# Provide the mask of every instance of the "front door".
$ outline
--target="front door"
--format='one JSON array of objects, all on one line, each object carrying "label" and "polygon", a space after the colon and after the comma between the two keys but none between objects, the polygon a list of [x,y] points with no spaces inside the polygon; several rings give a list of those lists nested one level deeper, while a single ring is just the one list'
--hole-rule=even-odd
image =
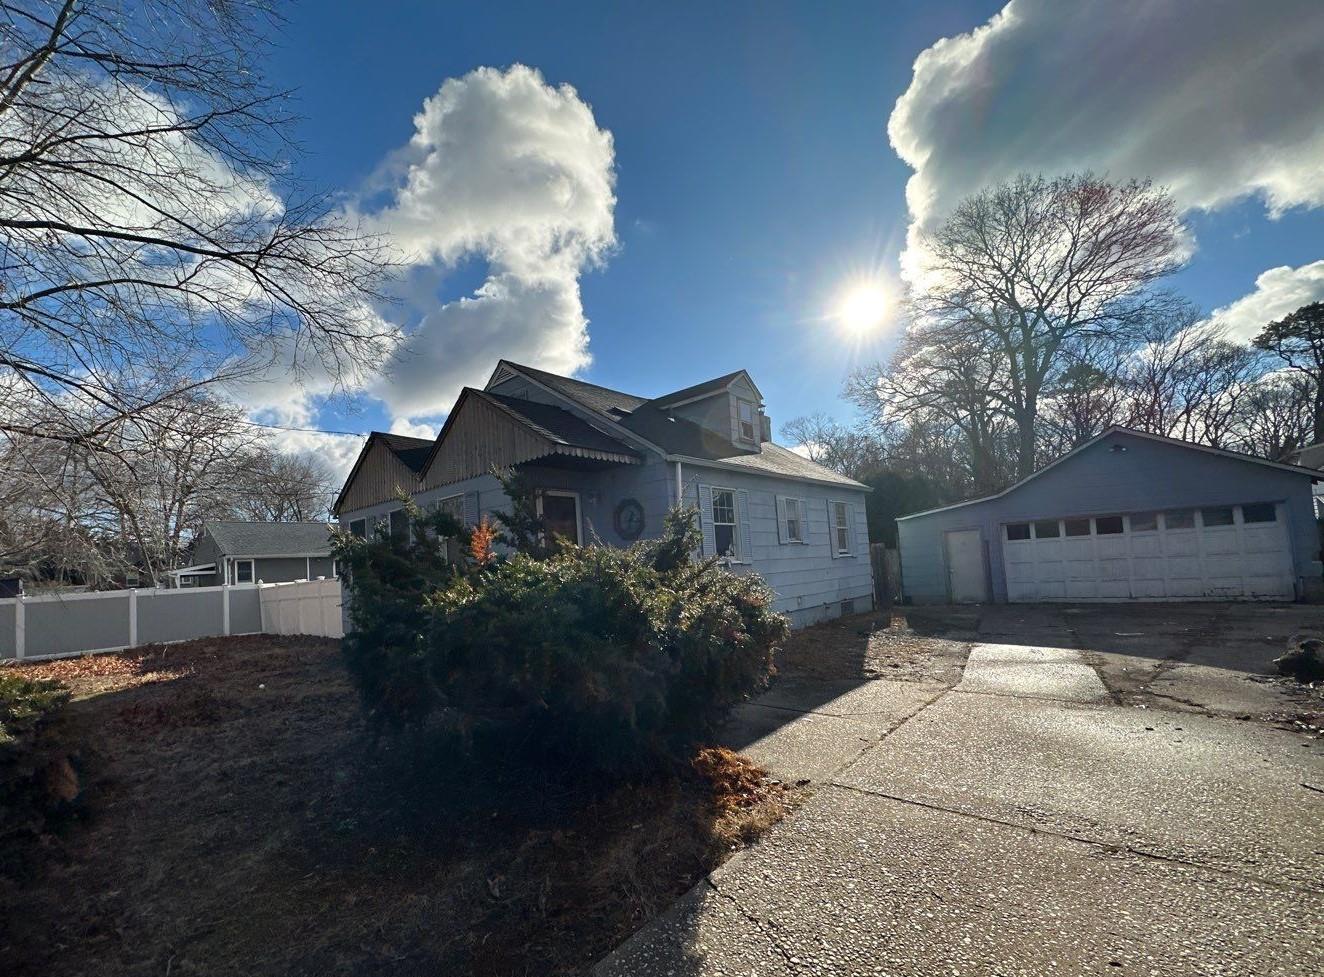
[{"label": "front door", "polygon": [[577,544],[581,543],[579,528],[580,524],[577,494],[544,492],[541,497],[541,513],[547,537],[561,536]]},{"label": "front door", "polygon": [[980,530],[974,529],[949,532],[945,534],[946,557],[951,598],[954,603],[979,603],[987,601],[987,579],[984,566],[983,549]]}]

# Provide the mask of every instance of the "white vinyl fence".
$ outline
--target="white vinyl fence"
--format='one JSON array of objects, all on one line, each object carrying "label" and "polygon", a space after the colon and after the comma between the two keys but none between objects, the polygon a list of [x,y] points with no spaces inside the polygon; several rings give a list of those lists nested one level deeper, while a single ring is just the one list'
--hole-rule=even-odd
[{"label": "white vinyl fence", "polygon": [[177,589],[151,589],[105,592],[41,595],[0,599],[0,659],[36,660],[115,651],[157,642],[174,642],[206,637],[260,633],[299,634],[341,637],[341,591],[338,579],[275,584],[247,584]]}]

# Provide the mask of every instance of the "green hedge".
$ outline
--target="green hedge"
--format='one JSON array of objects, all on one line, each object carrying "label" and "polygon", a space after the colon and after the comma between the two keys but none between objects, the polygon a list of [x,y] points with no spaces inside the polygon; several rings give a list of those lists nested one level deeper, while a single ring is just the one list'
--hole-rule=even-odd
[{"label": "green hedge", "polygon": [[380,729],[406,729],[434,723],[452,733],[454,749],[513,751],[516,758],[583,773],[628,773],[676,759],[701,740],[732,704],[765,682],[771,671],[773,650],[789,633],[786,619],[772,610],[773,593],[757,575],[735,576],[710,561],[696,562],[689,556],[698,546],[693,510],[670,513],[663,538],[626,549],[564,545],[549,554],[518,553],[485,566],[439,571],[427,551],[442,545],[419,528],[412,543],[341,539],[339,551],[350,571],[352,629],[344,643],[348,663],[372,722]]}]

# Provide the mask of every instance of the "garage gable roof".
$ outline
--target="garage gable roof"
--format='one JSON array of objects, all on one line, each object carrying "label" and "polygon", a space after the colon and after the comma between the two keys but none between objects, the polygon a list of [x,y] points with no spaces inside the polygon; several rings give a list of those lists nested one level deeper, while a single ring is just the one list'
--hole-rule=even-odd
[{"label": "garage gable roof", "polygon": [[1315,481],[1324,480],[1324,471],[1286,463],[1277,462],[1238,452],[1209,446],[1120,426],[1115,424],[1049,464],[997,493],[966,501],[933,508],[897,517],[897,522],[992,501],[1009,495],[1028,483],[1110,436],[1118,434],[1203,452],[1239,461],[1256,464],[1308,477]]}]

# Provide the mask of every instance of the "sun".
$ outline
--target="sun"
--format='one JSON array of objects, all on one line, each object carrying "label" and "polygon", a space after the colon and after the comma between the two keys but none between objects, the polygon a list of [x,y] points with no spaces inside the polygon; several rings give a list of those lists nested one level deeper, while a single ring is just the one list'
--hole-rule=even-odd
[{"label": "sun", "polygon": [[845,329],[854,335],[865,335],[876,329],[886,319],[891,307],[891,300],[887,291],[877,282],[867,282],[854,285],[844,294],[837,310],[837,318]]}]

